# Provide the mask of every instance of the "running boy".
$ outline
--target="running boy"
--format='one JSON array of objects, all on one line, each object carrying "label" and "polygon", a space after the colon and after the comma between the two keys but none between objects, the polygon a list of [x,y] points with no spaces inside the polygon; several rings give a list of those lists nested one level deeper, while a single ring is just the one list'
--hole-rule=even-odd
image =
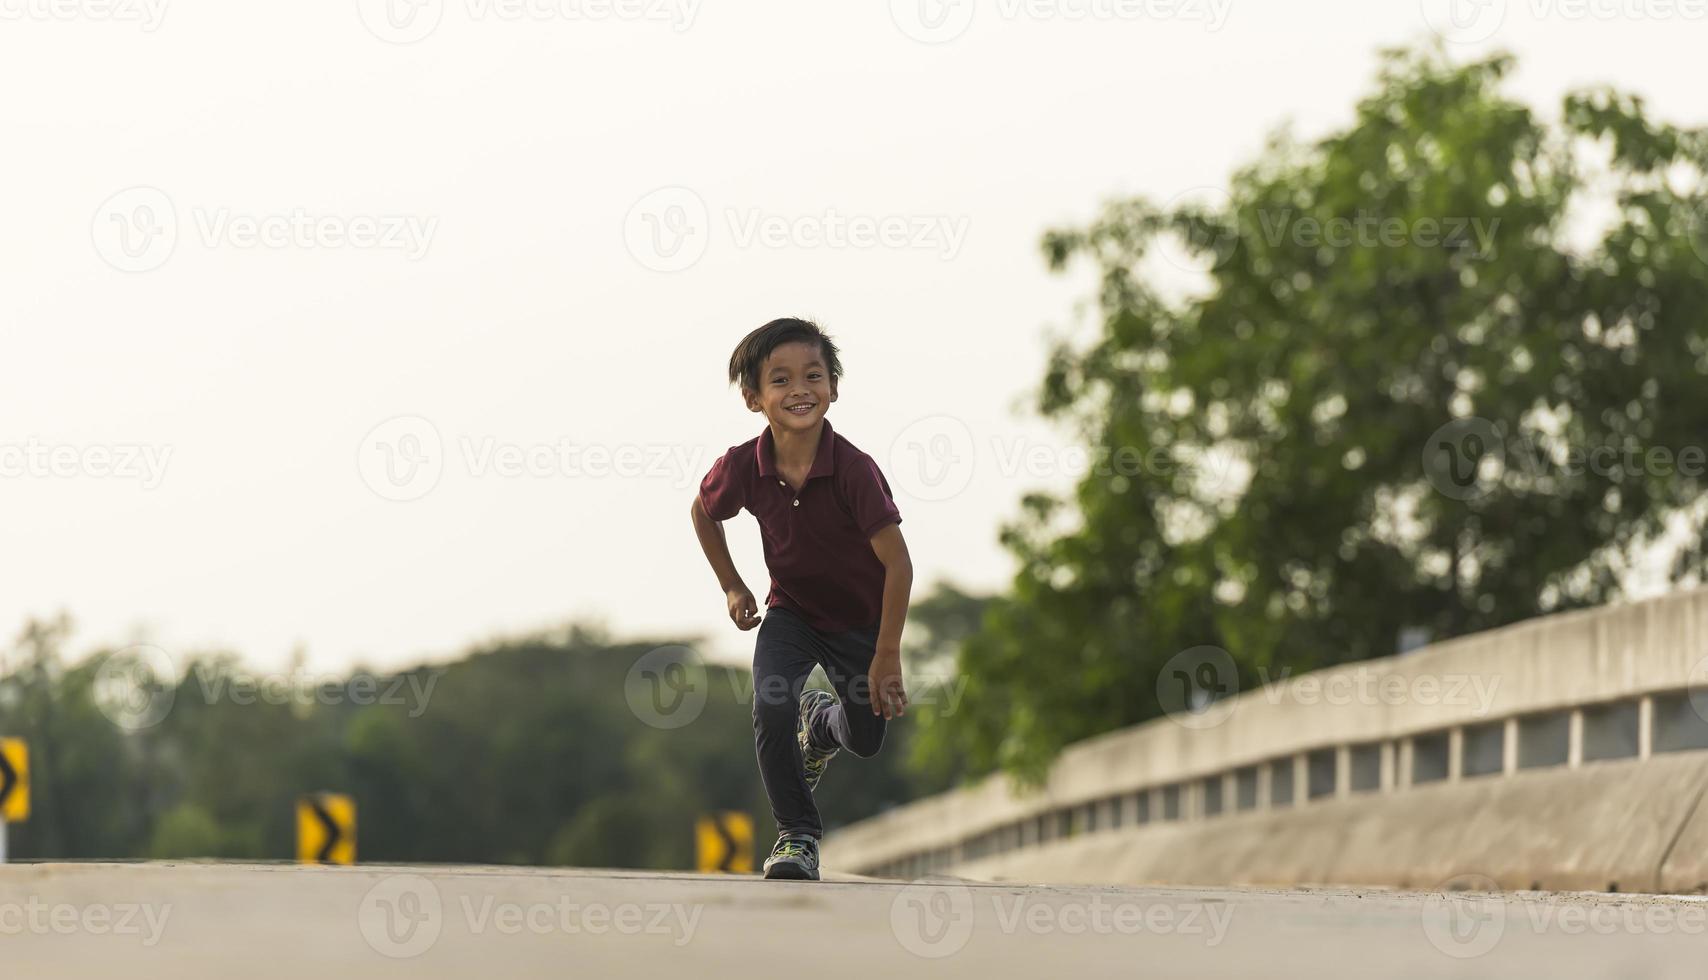
[{"label": "running boy", "polygon": [[[902,715],[907,703],[901,676],[900,645],[912,581],[912,567],[888,484],[873,459],[833,431],[824,414],[837,397],[842,370],[836,347],[814,322],[796,319],[777,319],[749,333],[736,348],[729,363],[729,382],[739,385],[748,410],[765,415],[767,426],[758,437],[731,449],[711,466],[690,509],[696,535],[726,597],[729,617],[742,631],[759,627],[753,662],[753,717],[758,765],[780,835],[764,867],[766,878],[819,879],[818,842],[824,832],[812,794],[830,759],[843,747],[863,758],[877,753],[889,719]],[[721,524],[745,508],[757,518],[771,581],[762,625],[752,594],[734,567]],[[802,690],[815,663],[823,667],[836,693]]]}]

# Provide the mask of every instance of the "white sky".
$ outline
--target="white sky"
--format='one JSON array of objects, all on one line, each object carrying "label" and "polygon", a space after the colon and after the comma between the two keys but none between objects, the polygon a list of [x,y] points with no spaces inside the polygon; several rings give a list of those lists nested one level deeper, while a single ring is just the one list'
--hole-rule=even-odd
[{"label": "white sky", "polygon": [[[753,638],[731,628],[684,511],[712,457],[760,431],[722,375],[741,334],[775,315],[815,315],[843,342],[847,375],[832,423],[880,462],[897,490],[922,595],[937,578],[999,589],[1013,570],[995,535],[1027,489],[1070,482],[1004,466],[1014,448],[1063,442],[1022,410],[1041,373],[1046,331],[1072,327],[1088,281],[1049,275],[1036,247],[1043,229],[1089,219],[1104,198],[1143,191],[1162,200],[1220,180],[1284,120],[1309,137],[1343,123],[1369,86],[1377,49],[1430,35],[1418,0],[1186,1],[1178,16],[1122,18],[1100,0],[1014,7],[1013,0],[826,3],[644,0],[683,22],[563,16],[600,6],[503,7],[495,0],[432,0],[406,28],[438,27],[411,45],[387,43],[383,9],[353,0],[274,4],[165,0],[164,15],[141,0],[0,0],[0,116],[6,137],[0,258],[1,447],[71,447],[77,476],[29,470],[0,478],[0,630],[64,608],[79,621],[76,650],[146,638],[176,652],[225,647],[269,668],[302,646],[316,669],[405,665],[498,634],[593,616],[622,636],[705,635],[710,655],[745,658]],[[1457,52],[1504,45],[1522,56],[1514,91],[1550,114],[1567,88],[1604,81],[1643,94],[1662,118],[1708,123],[1701,67],[1708,22],[1692,0],[1585,5],[1559,0],[1461,0],[1464,23],[1498,32]],[[642,452],[641,475],[497,475],[472,469],[492,448],[563,443]],[[926,247],[832,247],[799,228],[783,246],[747,236],[750,222],[823,218],[830,213],[922,225]],[[371,430],[402,415],[374,439],[439,438],[440,480],[388,489],[419,500],[390,502]],[[240,248],[248,221],[299,213],[329,222],[320,240]],[[159,482],[99,475],[97,450],[170,452]],[[761,599],[767,582],[751,517],[729,524],[739,566]],[[911,451],[956,445],[961,467],[929,485]],[[973,19],[953,40],[921,44],[919,12]],[[422,252],[336,240],[394,226]],[[163,218],[177,230],[170,254],[132,223]],[[688,227],[686,251],[649,252],[654,232]],[[655,470],[661,452],[689,462]]]}]

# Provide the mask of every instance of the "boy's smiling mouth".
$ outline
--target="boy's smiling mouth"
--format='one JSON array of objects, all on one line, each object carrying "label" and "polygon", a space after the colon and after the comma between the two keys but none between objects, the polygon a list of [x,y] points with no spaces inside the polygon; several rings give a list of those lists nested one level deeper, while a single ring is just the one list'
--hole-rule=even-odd
[{"label": "boy's smiling mouth", "polygon": [[785,406],[785,411],[798,416],[803,416],[809,413],[816,407],[816,403],[804,403],[791,406]]}]

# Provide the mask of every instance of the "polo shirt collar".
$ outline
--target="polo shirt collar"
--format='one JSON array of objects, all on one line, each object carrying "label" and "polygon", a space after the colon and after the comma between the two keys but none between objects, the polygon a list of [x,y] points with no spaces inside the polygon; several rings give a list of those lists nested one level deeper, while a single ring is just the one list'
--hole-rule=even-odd
[{"label": "polo shirt collar", "polygon": [[[822,428],[820,440],[812,466],[807,476],[807,480],[822,476],[834,474],[833,430],[827,417],[821,421]],[[774,463],[774,440],[768,424],[760,435],[757,455],[758,471],[761,476],[772,477],[778,476]]]}]

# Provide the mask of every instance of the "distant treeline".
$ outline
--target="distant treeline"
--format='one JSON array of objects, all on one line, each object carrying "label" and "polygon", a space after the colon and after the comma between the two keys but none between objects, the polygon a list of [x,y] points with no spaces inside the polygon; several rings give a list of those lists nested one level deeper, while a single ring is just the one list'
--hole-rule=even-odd
[{"label": "distant treeline", "polygon": [[[151,647],[102,652],[70,665],[64,652],[69,624],[31,622],[0,667],[0,734],[29,740],[35,813],[9,830],[15,859],[185,858],[286,859],[294,855],[294,802],[304,793],[325,790],[350,794],[359,806],[359,859],[377,862],[462,862],[663,868],[692,867],[694,818],[705,811],[732,809],[752,813],[761,851],[773,830],[755,765],[750,716],[751,678],[746,670],[701,664],[683,647],[660,642],[612,643],[590,628],[501,642],[452,662],[383,676],[357,673],[339,679],[255,673],[230,656],[205,656],[178,663]],[[887,750],[874,759],[837,759],[819,793],[828,826],[849,822],[945,785],[904,773],[910,725],[894,725]]]}]

